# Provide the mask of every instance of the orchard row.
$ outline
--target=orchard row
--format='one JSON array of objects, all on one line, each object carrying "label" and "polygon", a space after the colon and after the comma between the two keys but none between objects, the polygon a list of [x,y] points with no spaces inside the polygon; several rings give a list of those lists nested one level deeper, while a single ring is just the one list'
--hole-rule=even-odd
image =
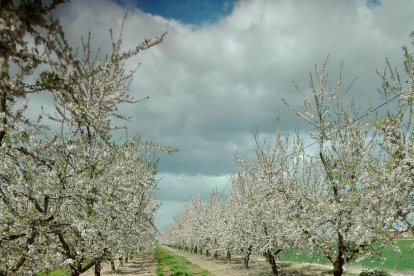
[{"label": "orchard row", "polygon": [[[292,136],[284,135],[279,128],[272,143],[264,143],[255,134],[256,150],[256,159],[238,158],[238,166],[229,179],[229,196],[225,200],[215,193],[208,202],[203,202],[199,196],[192,199],[168,227],[160,239],[165,244],[194,251],[201,250],[209,254],[221,253],[228,256],[243,253],[247,267],[250,254],[263,254],[270,263],[274,275],[278,275],[277,256],[282,250],[299,249],[321,254],[332,263],[334,275],[342,275],[344,265],[353,260],[379,254],[386,243],[395,241],[395,233],[408,232],[414,233],[414,136],[413,132],[414,68],[413,56],[404,48],[404,63],[405,73],[402,77],[388,64],[386,71],[381,76],[383,83],[380,93],[387,105],[378,106],[376,117],[370,108],[358,114],[362,109],[346,96],[341,78],[329,88],[325,63],[311,75],[309,96],[303,96],[303,106],[292,110],[309,125],[308,132],[297,132]],[[305,146],[304,138],[313,142]],[[394,106],[388,110],[383,110],[389,106]]]}]

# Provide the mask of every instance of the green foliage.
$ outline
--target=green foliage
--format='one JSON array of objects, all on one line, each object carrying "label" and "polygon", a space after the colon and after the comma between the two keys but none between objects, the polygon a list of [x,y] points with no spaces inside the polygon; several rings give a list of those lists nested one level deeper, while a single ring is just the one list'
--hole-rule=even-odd
[{"label": "green foliage", "polygon": [[173,254],[159,245],[157,245],[155,249],[155,257],[158,263],[156,271],[157,276],[163,276],[166,274],[163,272],[170,272],[172,276],[190,276],[194,275],[205,276],[211,275],[205,270],[201,270],[201,268],[185,259],[184,257],[177,256]]},{"label": "green foliage", "polygon": [[377,270],[378,269],[374,270],[364,270],[358,275],[363,276],[389,276],[389,272],[388,274],[387,272],[382,270]]}]

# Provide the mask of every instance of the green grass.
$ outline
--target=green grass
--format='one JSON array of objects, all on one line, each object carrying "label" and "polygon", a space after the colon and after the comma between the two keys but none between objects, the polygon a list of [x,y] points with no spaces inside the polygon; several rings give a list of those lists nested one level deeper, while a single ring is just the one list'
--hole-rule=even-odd
[{"label": "green grass", "polygon": [[279,253],[279,257],[281,261],[298,262],[315,263],[326,264],[330,262],[322,255],[317,252],[310,252],[310,251],[306,249],[302,252],[294,248],[289,251],[283,251]]},{"label": "green grass", "polygon": [[383,255],[386,258],[385,261],[378,259],[365,259],[356,264],[364,267],[371,268],[385,269],[389,270],[402,271],[410,270],[414,271],[414,251],[412,248],[414,240],[406,239],[397,240],[397,244],[400,248],[401,252],[401,256],[396,253],[391,246],[387,246],[384,250]]},{"label": "green grass", "polygon": [[36,276],[66,276],[70,275],[70,270],[67,268],[57,268],[50,272],[42,272],[36,273]]},{"label": "green grass", "polygon": [[[412,248],[414,240],[412,239],[397,239],[397,244],[400,248],[401,252],[401,256],[396,253],[390,245],[387,245],[384,249],[383,253],[383,257],[385,257],[385,261],[379,258],[367,258],[360,261],[358,263],[354,261],[349,264],[363,267],[367,268],[376,269],[400,271],[414,271],[414,251]],[[312,263],[331,264],[321,253],[316,252],[310,252],[306,250],[302,253],[294,249],[288,252],[281,252],[279,256],[282,261],[304,262]]]},{"label": "green grass", "polygon": [[202,270],[201,268],[185,259],[184,257],[177,256],[173,254],[169,251],[159,245],[157,245],[155,249],[155,257],[158,263],[156,271],[157,276],[164,276],[166,272],[171,272],[171,276],[190,276],[194,275],[205,276],[211,275],[206,270]]}]

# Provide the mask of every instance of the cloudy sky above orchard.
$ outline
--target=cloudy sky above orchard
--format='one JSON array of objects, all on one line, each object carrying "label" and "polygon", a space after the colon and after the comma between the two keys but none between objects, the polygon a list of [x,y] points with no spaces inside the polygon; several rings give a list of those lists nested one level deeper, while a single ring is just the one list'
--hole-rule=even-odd
[{"label": "cloudy sky above orchard", "polygon": [[281,99],[293,106],[301,105],[301,96],[292,84],[292,80],[296,81],[305,95],[308,91],[309,73],[329,55],[329,79],[335,81],[338,75],[340,62],[344,63],[343,78],[345,85],[358,78],[346,98],[354,97],[358,106],[364,111],[371,103],[374,107],[382,101],[376,91],[382,84],[374,70],[384,70],[386,57],[397,67],[401,67],[403,45],[410,45],[409,34],[414,28],[414,0],[347,0],[251,0],[229,1],[216,0],[202,1],[180,0],[91,0],[85,1],[73,0],[68,4],[62,5],[56,12],[70,41],[75,45],[80,45],[80,37],[92,32],[92,46],[102,47],[102,52],[110,49],[109,28],[118,36],[124,13],[129,13],[123,32],[124,48],[133,47],[147,38],[168,32],[163,43],[142,53],[126,66],[132,68],[141,63],[131,86],[131,93],[138,98],[149,96],[149,100],[130,106],[122,106],[122,112],[133,117],[127,125],[129,134],[139,133],[143,138],[171,146],[180,150],[171,156],[160,155],[159,174],[162,178],[159,187],[158,196],[163,202],[158,219],[158,226],[162,229],[188,199],[199,192],[205,199],[214,188],[225,189],[228,176],[234,168],[234,154],[251,155],[253,151],[252,131],[256,128],[263,137],[271,137],[275,127],[275,116],[280,113],[281,129],[287,133],[305,128],[305,124],[291,112]]}]

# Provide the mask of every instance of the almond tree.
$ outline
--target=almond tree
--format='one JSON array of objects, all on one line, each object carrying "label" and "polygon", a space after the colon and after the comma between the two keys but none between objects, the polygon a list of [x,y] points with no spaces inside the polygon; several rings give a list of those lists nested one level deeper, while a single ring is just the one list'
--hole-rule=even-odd
[{"label": "almond tree", "polygon": [[[78,275],[94,265],[99,276],[100,261],[129,252],[135,246],[144,245],[154,238],[154,213],[159,205],[153,198],[155,166],[147,155],[150,149],[159,149],[169,152],[167,148],[137,140],[127,141],[119,148],[110,138],[116,127],[111,119],[118,118],[127,119],[117,111],[120,104],[137,102],[129,94],[129,85],[134,72],[124,72],[124,61],[161,42],[165,34],[145,41],[134,49],[124,52],[120,52],[121,38],[112,41],[112,50],[101,63],[98,58],[91,57],[89,39],[83,43],[83,56],[79,59],[66,40],[57,20],[45,15],[62,1],[54,1],[48,6],[39,1],[1,2],[0,87],[1,96],[0,163],[0,274],[30,272],[51,269],[57,265],[68,264],[72,270],[72,275]],[[51,92],[56,114],[40,114],[38,119],[30,120],[23,115],[28,104],[17,98],[35,92]],[[48,70],[41,73],[34,83],[26,82],[33,69],[44,62]],[[45,126],[52,121],[59,124],[60,130],[54,133]],[[30,46],[30,39],[34,39],[34,46]],[[16,108],[15,102],[21,102]]]},{"label": "almond tree", "polygon": [[296,207],[291,213],[291,217],[294,221],[304,240],[310,247],[323,255],[332,263],[334,275],[342,275],[344,264],[365,254],[373,254],[373,243],[381,245],[386,237],[386,232],[384,226],[390,224],[390,218],[382,207],[387,200],[383,191],[391,189],[392,184],[373,181],[373,173],[379,162],[375,154],[378,144],[378,137],[367,116],[360,117],[355,110],[355,105],[351,102],[349,109],[344,107],[340,90],[342,83],[341,78],[331,90],[327,88],[326,62],[320,71],[316,68],[315,76],[311,75],[310,87],[312,92],[310,97],[304,97],[304,108],[297,113],[302,118],[310,125],[310,135],[319,150],[317,154],[307,154],[303,151],[296,157],[303,160],[302,173],[297,176],[296,184],[293,190],[293,197],[301,199]]},{"label": "almond tree", "polygon": [[203,219],[202,226],[203,227],[199,228],[200,244],[199,248],[201,255],[204,251],[208,255],[212,252],[216,252],[222,248],[219,245],[219,238],[222,226],[221,227],[223,217],[222,208],[223,203],[220,200],[220,195],[216,192],[212,192],[209,202],[203,202],[203,207],[201,210],[202,214],[197,215]]},{"label": "almond tree", "polygon": [[283,249],[288,249],[295,241],[295,232],[287,216],[291,207],[295,205],[287,192],[289,186],[295,179],[298,164],[288,150],[296,151],[298,147],[295,143],[289,148],[289,139],[277,131],[272,145],[260,142],[257,134],[255,135],[256,147],[256,162],[251,162],[240,160],[240,171],[232,177],[228,211],[231,210],[233,218],[230,223],[233,227],[231,233],[237,247],[245,249],[245,267],[248,268],[250,253],[262,254],[266,257],[272,269],[273,275],[278,275],[278,270],[276,262],[277,256]]},{"label": "almond tree", "polygon": [[108,174],[105,179],[104,188],[109,198],[103,201],[101,208],[106,208],[100,213],[107,214],[101,218],[105,220],[105,226],[110,229],[101,232],[111,233],[107,238],[112,240],[111,253],[114,257],[128,256],[128,253],[134,251],[139,247],[146,247],[152,245],[155,239],[156,230],[154,225],[155,213],[158,209],[160,203],[154,199],[154,192],[156,188],[157,181],[155,180],[156,168],[154,162],[149,158],[149,154],[154,150],[154,145],[142,142],[138,137],[121,145],[114,145],[116,155],[108,168]]},{"label": "almond tree", "polygon": [[227,218],[226,222],[228,230],[226,233],[229,237],[227,239],[231,241],[230,246],[233,251],[240,250],[244,253],[244,265],[246,269],[248,269],[249,261],[252,251],[254,243],[253,240],[253,233],[255,233],[255,227],[253,218],[254,216],[254,205],[256,202],[252,199],[255,191],[248,180],[248,173],[241,168],[239,170],[233,173],[230,179],[230,192],[226,210],[227,210]]},{"label": "almond tree", "polygon": [[[41,81],[48,83],[51,79],[54,83],[47,88],[52,91],[56,114],[47,114],[47,118],[60,124],[61,129],[49,151],[49,158],[54,160],[54,170],[58,173],[54,186],[47,189],[53,191],[56,205],[49,204],[50,208],[56,207],[56,219],[49,229],[59,242],[59,247],[72,269],[72,275],[77,275],[96,265],[98,270],[102,261],[115,254],[109,246],[111,242],[107,240],[120,238],[108,235],[105,227],[120,227],[119,219],[131,220],[137,210],[128,215],[125,214],[114,219],[113,209],[104,208],[111,205],[111,201],[117,198],[108,193],[109,167],[117,165],[117,155],[112,155],[111,151],[114,146],[111,140],[111,133],[118,128],[110,120],[114,118],[127,119],[117,111],[120,104],[138,102],[129,95],[129,87],[134,71],[126,72],[124,68],[124,61],[144,50],[161,42],[164,35],[146,41],[135,48],[126,52],[120,52],[121,37],[112,41],[112,50],[101,63],[97,58],[89,56],[91,52],[89,39],[83,43],[83,56],[79,59],[66,40],[60,27],[54,42],[54,51],[49,53],[49,61],[52,70],[41,75]],[[129,185],[140,185],[139,181],[148,182],[146,186],[152,186],[154,170],[138,170],[139,162],[129,172],[135,181]],[[146,207],[143,202],[147,202],[143,195],[132,193],[142,209]],[[114,203],[123,206],[131,203],[121,198]],[[116,182],[117,186],[128,185],[127,181]],[[122,174],[123,179],[129,175]],[[148,222],[142,225],[148,224],[151,220],[147,218]],[[133,150],[140,151],[139,147]],[[63,210],[70,210],[70,213]]]},{"label": "almond tree", "polygon": [[185,205],[182,211],[173,221],[164,232],[161,237],[161,243],[181,249],[189,249],[193,252],[202,254],[204,251],[208,257],[212,251],[216,259],[219,252],[224,252],[229,260],[231,256],[230,249],[224,246],[221,239],[224,237],[225,227],[226,207],[225,202],[221,201],[220,195],[216,191],[212,193],[209,201],[203,202],[199,194],[191,199],[192,200]]},{"label": "almond tree", "polygon": [[[26,267],[48,266],[47,258],[53,261],[53,254],[48,256],[49,248],[49,241],[43,234],[44,225],[52,219],[45,211],[46,201],[32,194],[36,189],[34,184],[36,180],[43,177],[51,164],[39,152],[50,143],[37,139],[38,135],[43,131],[44,127],[34,120],[30,120],[22,115],[28,105],[22,98],[43,88],[32,83],[28,77],[33,75],[33,71],[41,64],[47,63],[44,55],[51,39],[54,36],[58,23],[47,14],[63,1],[55,0],[45,4],[40,1],[1,1],[0,6],[0,112],[1,117],[0,140],[0,267],[0,274],[12,273]],[[45,254],[45,259],[34,257]]]},{"label": "almond tree", "polygon": [[[407,232],[414,236],[414,152],[413,148],[414,142],[414,137],[413,133],[414,127],[414,111],[413,107],[414,93],[414,58],[407,47],[403,47],[404,59],[404,75],[401,76],[397,70],[392,68],[388,60],[386,70],[380,76],[383,82],[382,88],[380,91],[386,100],[391,102],[396,99],[395,108],[388,110],[387,116],[379,121],[376,125],[382,136],[381,151],[383,159],[377,171],[377,180],[387,187],[386,183],[392,183],[390,190],[384,191],[388,200],[384,207],[392,215],[397,223],[389,224],[389,228],[401,232]],[[414,32],[410,34],[414,46]]]},{"label": "almond tree", "polygon": [[174,220],[164,232],[160,240],[164,244],[172,246],[176,246],[182,249],[186,249],[192,252],[197,253],[200,248],[202,243],[203,237],[200,236],[205,223],[204,214],[204,204],[200,196],[201,195],[195,195],[184,207],[180,214],[176,216]]},{"label": "almond tree", "polygon": [[[185,235],[184,228],[186,224],[185,217],[180,212],[174,219],[167,227],[165,231],[163,231],[163,232],[159,239],[162,244],[173,247],[183,250],[189,250],[189,247],[187,242],[187,238]],[[185,207],[182,209],[184,210],[187,208]]]},{"label": "almond tree", "polygon": [[106,170],[91,179],[81,175],[64,183],[71,189],[67,192],[60,190],[61,194],[66,193],[65,197],[61,196],[60,206],[55,206],[55,221],[59,221],[60,227],[50,227],[59,240],[62,249],[65,261],[72,269],[72,274],[80,274],[93,266],[97,269],[102,261],[121,257],[140,246],[151,244],[155,237],[154,216],[155,212],[158,208],[158,204],[153,200],[153,191],[156,183],[154,179],[155,171],[154,164],[145,158],[146,145],[137,140],[120,146],[114,146],[111,150],[111,158],[107,159],[108,164],[97,168]]}]

